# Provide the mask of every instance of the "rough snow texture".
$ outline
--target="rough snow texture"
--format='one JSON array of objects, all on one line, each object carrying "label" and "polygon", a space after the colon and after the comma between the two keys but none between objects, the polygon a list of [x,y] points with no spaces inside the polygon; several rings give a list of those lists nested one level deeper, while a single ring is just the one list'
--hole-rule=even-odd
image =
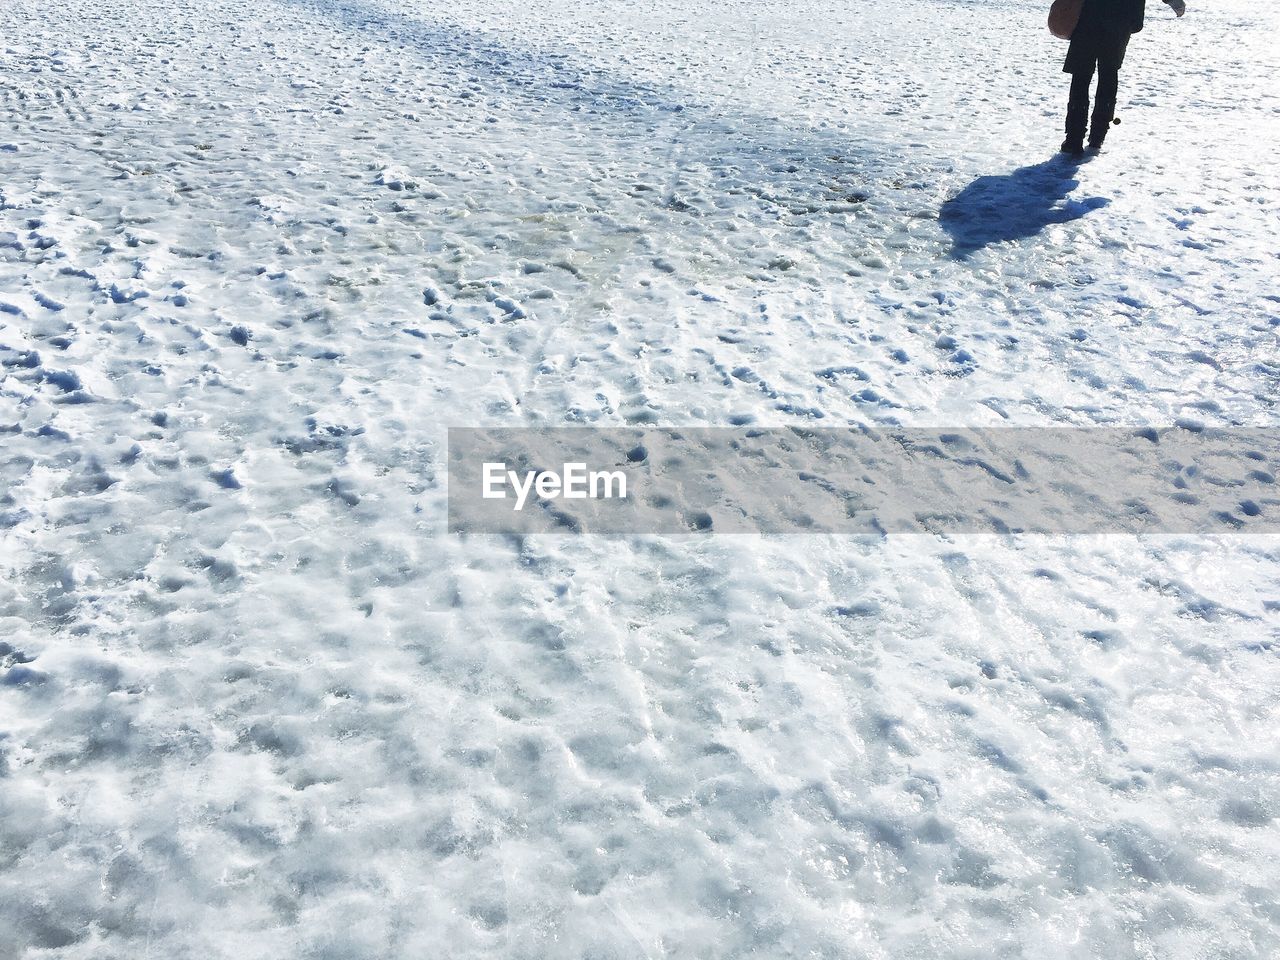
[{"label": "rough snow texture", "polygon": [[1053,156],[1067,84],[1039,2],[908,0],[733,2],[302,0],[8,0],[0,9],[0,958],[485,958],[827,957],[1266,958],[1280,952],[1279,546],[1273,538],[465,539],[444,536],[444,427],[488,424],[1273,425],[1277,393],[1278,8],[1223,0],[1174,22],[1159,3],[1131,47],[1109,151],[1074,171]]}]

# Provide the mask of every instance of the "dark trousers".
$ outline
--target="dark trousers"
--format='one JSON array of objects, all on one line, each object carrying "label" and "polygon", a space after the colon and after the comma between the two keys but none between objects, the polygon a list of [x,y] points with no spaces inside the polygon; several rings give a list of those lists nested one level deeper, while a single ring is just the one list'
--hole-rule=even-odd
[{"label": "dark trousers", "polygon": [[[1098,79],[1096,95],[1090,126],[1090,141],[1100,144],[1114,116],[1118,90],[1119,77],[1118,70],[1109,64],[1100,64],[1098,66]],[[1095,70],[1088,68],[1073,73],[1067,112],[1067,134],[1069,138],[1084,139],[1086,128],[1086,119],[1089,115],[1090,91]]]},{"label": "dark trousers", "polygon": [[1090,15],[1092,8],[1087,8],[1072,36],[1063,69],[1073,75],[1067,113],[1066,131],[1068,142],[1082,142],[1089,119],[1089,92],[1095,72],[1099,76],[1089,132],[1090,144],[1100,146],[1114,117],[1119,79],[1118,74],[1123,63],[1130,35],[1127,27],[1115,25],[1097,15]]}]

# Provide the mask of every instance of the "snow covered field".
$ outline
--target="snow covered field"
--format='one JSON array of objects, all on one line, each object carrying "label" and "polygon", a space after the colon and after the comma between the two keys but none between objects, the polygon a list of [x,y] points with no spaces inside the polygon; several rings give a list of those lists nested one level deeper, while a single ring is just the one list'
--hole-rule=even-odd
[{"label": "snow covered field", "polygon": [[1280,953],[1280,547],[1276,536],[467,538],[445,533],[445,427],[539,425],[1275,426],[1280,382],[1280,87],[1279,8],[1245,0],[1195,4],[1180,22],[1155,1],[1122,73],[1120,116],[1105,153],[1074,170],[1055,156],[1067,86],[1040,1],[500,0],[9,0],[0,7],[0,958],[730,958],[1270,958]]}]

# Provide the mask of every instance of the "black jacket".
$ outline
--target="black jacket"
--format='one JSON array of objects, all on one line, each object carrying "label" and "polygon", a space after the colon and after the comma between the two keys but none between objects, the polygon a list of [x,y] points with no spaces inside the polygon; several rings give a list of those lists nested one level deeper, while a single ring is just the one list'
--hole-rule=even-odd
[{"label": "black jacket", "polygon": [[1145,0],[1084,0],[1080,21],[1081,26],[1100,27],[1107,32],[1130,34],[1140,32],[1144,26]]}]

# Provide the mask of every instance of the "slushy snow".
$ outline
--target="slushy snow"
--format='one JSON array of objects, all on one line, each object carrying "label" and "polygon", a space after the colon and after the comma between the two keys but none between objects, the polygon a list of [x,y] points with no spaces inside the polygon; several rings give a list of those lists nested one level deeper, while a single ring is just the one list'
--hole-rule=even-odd
[{"label": "slushy snow", "polygon": [[1222,960],[1280,954],[1280,545],[1275,536],[495,538],[446,533],[446,426],[1274,426],[1279,383],[1280,9],[1244,0],[1194,4],[1182,21],[1155,2],[1122,72],[1120,117],[1103,154],[1076,168],[1055,156],[1068,87],[1041,3],[1024,0],[657,0],[453,0],[8,0],[0,15],[0,958],[37,958],[993,958]]}]

